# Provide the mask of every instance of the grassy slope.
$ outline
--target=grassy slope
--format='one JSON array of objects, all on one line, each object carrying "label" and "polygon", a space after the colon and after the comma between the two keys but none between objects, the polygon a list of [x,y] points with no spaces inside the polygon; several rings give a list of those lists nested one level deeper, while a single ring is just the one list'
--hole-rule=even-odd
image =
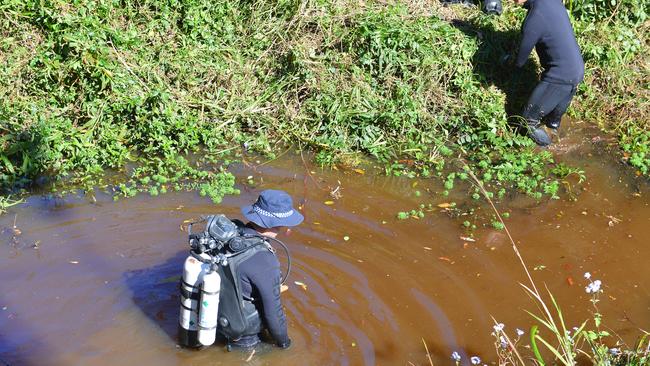
[{"label": "grassy slope", "polygon": [[[556,195],[561,177],[575,170],[554,163],[551,153],[536,151],[529,140],[513,133],[505,112],[516,112],[534,84],[535,66],[531,63],[524,72],[514,73],[494,63],[503,53],[514,50],[523,11],[509,6],[502,18],[486,17],[473,10],[441,8],[437,2],[280,1],[144,0],[61,1],[7,0],[0,7],[0,185],[4,189],[28,185],[37,176],[46,174],[92,185],[105,168],[123,169],[127,162],[138,157],[142,167],[129,173],[131,179],[117,189],[126,196],[145,189],[154,195],[169,189],[197,189],[218,201],[223,194],[232,193],[233,178],[223,169],[204,170],[188,163],[182,156],[203,146],[209,159],[223,161],[222,150],[243,145],[247,149],[273,154],[279,141],[317,149],[317,158],[324,163],[354,163],[367,154],[384,162],[390,171],[426,175],[435,174],[461,154],[500,195],[513,186],[533,196]],[[577,21],[576,27],[589,69],[572,113],[595,121],[618,134],[631,162],[648,175],[648,75],[648,23],[624,27],[617,22]],[[463,174],[447,176],[449,188]]]}]

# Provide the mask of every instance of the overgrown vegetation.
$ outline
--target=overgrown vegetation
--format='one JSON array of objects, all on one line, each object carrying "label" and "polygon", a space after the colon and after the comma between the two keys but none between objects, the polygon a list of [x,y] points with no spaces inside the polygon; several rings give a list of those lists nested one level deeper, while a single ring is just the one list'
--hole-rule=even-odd
[{"label": "overgrown vegetation", "polygon": [[647,1],[619,0],[565,0],[566,5],[575,17],[574,25],[587,67],[586,77],[579,94],[579,107],[573,110],[577,117],[596,121],[603,128],[617,135],[622,149],[626,152],[625,159],[643,175],[648,176],[650,164],[650,64],[648,59],[650,22],[648,18],[650,11]]},{"label": "overgrown vegetation", "polygon": [[[495,62],[506,52],[514,51],[524,11],[507,3],[504,17],[488,17],[474,10],[444,8],[437,2],[397,2],[315,1],[105,0],[4,0],[0,6],[0,188],[5,193],[32,185],[38,177],[47,176],[57,181],[88,186],[100,184],[105,169],[124,170],[135,160],[137,168],[127,169],[128,181],[117,185],[116,192],[128,196],[143,190],[155,195],[170,189],[195,189],[218,201],[222,195],[235,192],[226,162],[246,150],[273,155],[277,143],[290,143],[315,149],[320,163],[355,164],[363,155],[377,158],[391,173],[428,176],[441,173],[452,159],[462,154],[497,195],[511,188],[536,196],[556,197],[564,174],[572,170],[557,164],[551,152],[539,152],[528,139],[515,132],[516,119],[506,117],[519,109],[534,84],[535,68],[532,64],[522,73],[514,73]],[[576,17],[575,25],[588,66],[586,83],[580,89],[573,113],[617,131],[633,165],[648,175],[648,122],[647,8],[626,0],[612,8],[609,1],[573,0],[569,6]],[[205,159],[188,159],[187,155],[198,151]],[[444,176],[451,190],[457,177]]]}]

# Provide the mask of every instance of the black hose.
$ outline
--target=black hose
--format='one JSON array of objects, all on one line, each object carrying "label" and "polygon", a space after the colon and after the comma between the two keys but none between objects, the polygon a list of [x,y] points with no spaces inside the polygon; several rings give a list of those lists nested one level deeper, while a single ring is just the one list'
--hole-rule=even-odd
[{"label": "black hose", "polygon": [[188,234],[191,235],[192,233],[192,227],[193,225],[199,223],[204,222],[206,221],[206,217],[202,216],[201,217],[199,220],[188,223],[187,230],[188,228]]},{"label": "black hose", "polygon": [[[213,261],[206,259],[200,256],[200,254],[195,252],[194,250],[190,250],[190,255],[197,260],[205,264],[209,264],[213,263]],[[213,258],[213,256],[209,256],[212,258]]]},{"label": "black hose", "polygon": [[290,273],[291,269],[291,257],[288,248],[283,242],[278,239],[269,237],[265,237],[266,239],[270,239],[274,241],[282,246],[286,254],[287,258],[287,270],[285,275],[281,282],[281,284],[285,284],[285,282],[287,279]]},{"label": "black hose", "polygon": [[[270,239],[281,245],[285,252],[287,257],[287,269],[286,273],[284,277],[281,281],[281,284],[285,284],[286,281],[290,273],[291,269],[291,260],[290,253],[288,248],[283,242],[278,239],[261,235],[251,235],[251,237],[257,237],[266,240]],[[251,246],[251,247],[247,248],[249,249],[262,244],[262,243]],[[248,235],[243,236],[247,238]]]}]

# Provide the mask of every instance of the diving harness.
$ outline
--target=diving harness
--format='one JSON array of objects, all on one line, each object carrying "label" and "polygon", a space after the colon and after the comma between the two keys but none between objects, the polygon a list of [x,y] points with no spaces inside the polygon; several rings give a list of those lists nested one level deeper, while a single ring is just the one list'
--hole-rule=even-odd
[{"label": "diving harness", "polygon": [[[188,224],[190,252],[184,263],[183,274],[180,284],[181,299],[178,336],[180,345],[187,347],[209,346],[215,342],[217,331],[229,340],[235,340],[244,335],[259,333],[262,329],[261,319],[253,303],[254,299],[246,298],[242,294],[238,271],[239,265],[260,251],[269,251],[275,253],[268,240],[279,244],[284,250],[287,256],[287,271],[281,282],[283,285],[288,277],[291,267],[291,259],[287,246],[278,239],[244,233],[244,225],[241,221],[228,219],[224,214],[207,216],[202,220]],[[192,233],[192,225],[202,221],[206,222],[205,230],[199,233]]]}]

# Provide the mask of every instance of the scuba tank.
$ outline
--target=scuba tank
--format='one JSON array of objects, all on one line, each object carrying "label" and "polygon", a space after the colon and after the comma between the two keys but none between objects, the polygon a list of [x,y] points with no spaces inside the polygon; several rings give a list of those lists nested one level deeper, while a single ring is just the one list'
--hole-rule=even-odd
[{"label": "scuba tank", "polygon": [[201,293],[198,316],[198,339],[200,344],[207,346],[212,345],[215,341],[216,335],[220,288],[221,278],[217,271],[212,270],[204,275],[201,289]]},{"label": "scuba tank", "polygon": [[[219,302],[219,296],[221,284],[221,277],[211,264],[203,263],[190,254],[184,264],[184,271],[181,284],[181,301],[179,323],[179,342],[182,346],[189,347],[209,346],[213,344],[216,338],[216,333]],[[207,261],[211,258],[203,252],[200,257]]]},{"label": "scuba tank", "polygon": [[[198,260],[193,256],[188,256],[184,263],[183,274],[180,285],[180,293],[181,297],[178,338],[181,345],[187,347],[199,347],[201,344],[198,339],[199,331],[199,302],[201,299],[201,286],[205,270],[204,268],[205,264]],[[205,259],[209,261],[209,256],[204,253],[200,255]]]},{"label": "scuba tank", "polygon": [[216,336],[216,332],[221,278],[216,268],[221,257],[211,255],[213,251],[222,249],[225,242],[237,235],[237,227],[223,215],[207,217],[206,231],[198,234],[193,234],[191,230],[192,224],[188,225],[189,237],[189,242],[191,249],[190,254],[185,261],[180,287],[181,300],[178,333],[179,344],[185,347],[193,347],[208,346],[214,343]]}]

